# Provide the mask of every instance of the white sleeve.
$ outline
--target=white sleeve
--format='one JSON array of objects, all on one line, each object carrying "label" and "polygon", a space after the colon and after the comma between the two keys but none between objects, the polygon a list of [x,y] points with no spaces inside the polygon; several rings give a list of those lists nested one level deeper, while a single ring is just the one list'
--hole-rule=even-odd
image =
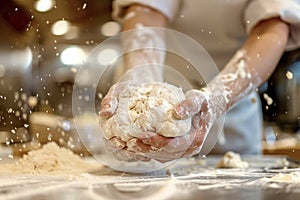
[{"label": "white sleeve", "polygon": [[280,17],[284,21],[290,24],[290,34],[286,50],[292,50],[300,47],[300,0],[252,0],[248,5],[245,11],[244,19],[245,21],[247,33],[249,33],[260,21],[275,17]]},{"label": "white sleeve", "polygon": [[120,21],[124,18],[126,7],[130,6],[132,4],[136,3],[145,5],[150,7],[159,11],[163,14],[171,21],[173,20],[178,9],[179,8],[180,0],[114,0],[112,5],[113,13],[112,11],[112,16],[115,20]]}]

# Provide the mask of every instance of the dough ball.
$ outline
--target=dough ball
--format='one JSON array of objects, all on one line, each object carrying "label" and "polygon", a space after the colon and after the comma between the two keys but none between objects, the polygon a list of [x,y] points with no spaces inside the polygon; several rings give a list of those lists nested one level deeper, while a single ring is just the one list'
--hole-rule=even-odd
[{"label": "dough ball", "polygon": [[245,161],[242,160],[240,154],[230,151],[228,151],[219,162],[217,165],[217,168],[247,168],[249,167],[249,163]]},{"label": "dough ball", "polygon": [[109,139],[115,136],[120,137],[123,141],[127,141],[144,131],[152,131],[166,137],[175,137],[184,135],[191,129],[191,118],[183,120],[178,120],[174,118],[172,113],[175,104],[185,99],[185,96],[182,89],[168,83],[153,82],[149,83],[145,83],[139,87],[135,86],[128,86],[123,90],[119,96],[119,104],[114,115],[108,119],[100,118],[100,124],[105,138]]}]

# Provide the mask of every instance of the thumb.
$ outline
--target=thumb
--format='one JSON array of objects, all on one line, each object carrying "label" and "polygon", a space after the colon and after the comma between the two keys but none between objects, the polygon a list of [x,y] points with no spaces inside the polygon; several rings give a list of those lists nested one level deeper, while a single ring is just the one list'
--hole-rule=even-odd
[{"label": "thumb", "polygon": [[185,119],[191,117],[200,111],[200,110],[204,103],[207,103],[207,98],[203,91],[197,90],[191,90],[186,93],[186,99],[180,102],[174,107],[173,112],[174,117],[178,119]]},{"label": "thumb", "polygon": [[106,118],[107,118],[111,117],[114,113],[117,107],[118,103],[118,102],[117,98],[112,96],[107,96],[109,97],[106,97],[102,100],[100,110],[100,116]]},{"label": "thumb", "polygon": [[106,96],[102,99],[99,113],[101,117],[108,118],[112,116],[115,112],[117,108],[118,104],[118,98],[120,94],[124,89],[124,88],[130,84],[130,82],[128,81],[123,81],[125,82],[120,82],[113,85],[109,90]]}]

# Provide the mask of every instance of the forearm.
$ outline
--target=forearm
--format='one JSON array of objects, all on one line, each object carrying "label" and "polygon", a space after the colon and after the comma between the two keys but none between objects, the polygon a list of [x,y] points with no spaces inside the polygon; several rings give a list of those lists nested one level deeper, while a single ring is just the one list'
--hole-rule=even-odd
[{"label": "forearm", "polygon": [[[213,102],[218,105],[218,112],[221,114],[225,112],[241,99],[253,91],[265,81],[267,80],[274,70],[279,60],[285,49],[288,37],[289,31],[288,25],[283,22],[278,18],[274,18],[260,23],[256,27],[252,32],[244,44],[220,73],[212,82],[208,84],[209,91],[214,91],[211,95],[210,99],[214,99]],[[217,95],[215,91],[220,91]],[[220,94],[224,95],[220,98]]]},{"label": "forearm", "polygon": [[[136,70],[132,72],[128,79],[139,79],[139,77],[143,78],[143,81],[163,81],[163,76],[162,67],[158,65],[163,64],[165,56],[164,47],[164,35],[162,30],[154,28],[164,28],[167,22],[167,18],[163,14],[158,11],[142,5],[134,4],[127,9],[124,19],[123,26],[123,31],[128,31],[123,34],[123,38],[122,44],[125,52],[124,57],[124,70],[127,71],[135,67],[146,65],[153,65],[150,67],[146,67],[142,70],[138,71]],[[153,29],[145,29],[145,27],[154,27]]]},{"label": "forearm", "polygon": [[160,12],[143,5],[137,4],[132,4],[126,11],[126,13],[124,18],[123,27],[123,31],[124,31],[137,28],[138,24],[146,27],[165,27],[167,22],[167,18]]}]

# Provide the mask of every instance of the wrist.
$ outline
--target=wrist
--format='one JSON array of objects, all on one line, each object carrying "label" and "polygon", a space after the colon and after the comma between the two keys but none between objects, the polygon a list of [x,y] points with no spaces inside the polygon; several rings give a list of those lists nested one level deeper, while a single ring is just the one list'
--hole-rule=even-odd
[{"label": "wrist", "polygon": [[212,116],[215,120],[226,112],[229,108],[230,103],[227,98],[226,93],[225,87],[221,81],[213,81],[213,82],[207,85],[208,86],[201,89],[201,90],[207,98],[208,110],[211,114]]}]

